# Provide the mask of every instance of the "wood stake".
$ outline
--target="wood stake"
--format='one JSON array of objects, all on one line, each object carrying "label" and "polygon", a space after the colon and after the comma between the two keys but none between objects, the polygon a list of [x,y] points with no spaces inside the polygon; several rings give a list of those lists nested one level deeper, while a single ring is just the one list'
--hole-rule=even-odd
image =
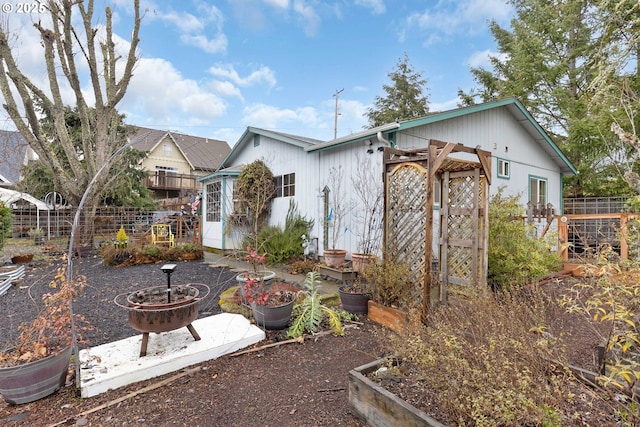
[{"label": "wood stake", "polygon": [[189,369],[171,377],[150,385],[139,390],[130,393],[124,396],[100,405],[91,409],[82,412],[74,416],[54,424],[52,424],[48,427],[54,427],[66,424],[71,421],[114,405],[136,396],[161,387],[166,385],[178,379],[195,373],[201,370],[201,367],[194,367],[196,368]]}]

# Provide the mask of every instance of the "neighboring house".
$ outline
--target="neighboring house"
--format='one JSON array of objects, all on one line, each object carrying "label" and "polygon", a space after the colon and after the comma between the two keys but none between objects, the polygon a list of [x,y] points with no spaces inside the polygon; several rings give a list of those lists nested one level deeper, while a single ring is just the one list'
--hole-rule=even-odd
[{"label": "neighboring house", "polygon": [[[546,133],[517,99],[510,98],[502,100],[434,114],[418,119],[389,124],[326,142],[249,127],[236,144],[217,171],[203,178],[203,246],[221,249],[239,249],[240,236],[234,236],[225,225],[233,216],[233,185],[243,166],[257,159],[263,159],[276,177],[278,196],[273,202],[269,223],[283,225],[290,200],[294,200],[302,214],[315,221],[312,237],[319,238],[320,253],[326,248],[325,233],[325,202],[323,190],[330,181],[330,174],[339,167],[344,171],[343,187],[345,199],[355,201],[352,178],[359,163],[369,160],[380,179],[380,191],[382,191],[382,150],[386,146],[402,149],[425,148],[430,139],[480,148],[492,154],[492,175],[490,193],[494,194],[503,186],[505,195],[520,195],[523,206],[530,201],[537,205],[552,204],[557,214],[562,211],[562,176],[574,175],[577,171]],[[360,225],[356,219],[358,206],[356,204],[344,221],[344,232],[338,245],[351,253],[356,252]],[[438,208],[437,197],[434,208]]]},{"label": "neighboring house", "polygon": [[201,185],[198,179],[216,170],[231,149],[225,141],[187,135],[171,131],[157,130],[135,126],[131,126],[133,133],[129,136],[134,148],[148,153],[140,166],[150,174],[144,184],[152,193],[154,199],[164,199],[188,196],[192,197],[200,193]]},{"label": "neighboring house", "polygon": [[31,160],[35,158],[35,154],[21,134],[16,131],[0,131],[0,186],[5,187],[14,187],[17,182],[21,179],[21,168]]}]

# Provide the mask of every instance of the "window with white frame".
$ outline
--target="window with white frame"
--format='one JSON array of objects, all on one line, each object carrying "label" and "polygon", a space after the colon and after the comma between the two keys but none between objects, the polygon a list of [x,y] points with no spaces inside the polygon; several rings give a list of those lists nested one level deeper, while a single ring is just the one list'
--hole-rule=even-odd
[{"label": "window with white frame", "polygon": [[206,220],[209,222],[221,222],[221,202],[222,198],[221,189],[221,182],[214,182],[206,185],[206,191],[207,200],[206,207]]},{"label": "window with white frame", "polygon": [[539,177],[533,176],[529,176],[529,201],[535,205],[542,206],[546,205],[548,200],[548,186],[547,179]]},{"label": "window with white frame", "polygon": [[164,156],[171,156],[172,152],[172,148],[170,143],[164,143],[162,147]]},{"label": "window with white frame", "polygon": [[498,158],[497,161],[497,176],[500,178],[510,178],[510,162],[507,160]]},{"label": "window with white frame", "polygon": [[260,144],[260,136],[261,135],[257,134],[253,136],[253,145],[254,147],[258,147]]},{"label": "window with white frame", "polygon": [[274,177],[275,191],[275,197],[290,197],[295,196],[295,173],[292,173]]}]

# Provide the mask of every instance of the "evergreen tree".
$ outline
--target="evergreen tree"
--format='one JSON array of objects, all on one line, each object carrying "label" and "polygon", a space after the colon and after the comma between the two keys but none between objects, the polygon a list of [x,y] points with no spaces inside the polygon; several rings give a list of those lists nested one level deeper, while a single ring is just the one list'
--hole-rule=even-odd
[{"label": "evergreen tree", "polygon": [[[149,196],[148,189],[141,183],[149,173],[138,168],[139,163],[145,158],[145,153],[129,147],[113,163],[105,185],[98,196],[101,204],[116,206],[128,206],[153,207],[157,205]],[[57,191],[52,170],[46,163],[39,159],[31,162],[22,168],[23,179],[18,184],[18,189],[43,200],[47,193]],[[81,135],[81,123],[77,108],[66,107],[64,116],[67,130],[73,141],[74,146],[73,157],[78,158],[81,164],[86,163],[84,149],[95,150],[95,142],[91,141],[88,145],[83,145]],[[43,108],[39,108],[42,118],[40,122],[43,135],[49,139],[50,149],[65,169],[70,167],[70,162],[57,137],[54,121],[48,111]],[[127,143],[127,129],[124,123],[124,115],[118,115],[119,125],[116,130],[122,147]],[[95,109],[89,108],[90,114],[95,117]]]},{"label": "evergreen tree", "polygon": [[604,107],[593,103],[593,92],[591,86],[597,75],[597,68],[610,59],[597,55],[598,46],[613,41],[599,28],[604,16],[601,4],[593,0],[511,0],[516,12],[516,18],[512,20],[510,29],[501,28],[495,21],[490,23],[490,29],[498,45],[499,54],[491,58],[491,70],[480,68],[470,69],[480,89],[467,93],[459,92],[464,104],[472,104],[478,99],[484,102],[510,96],[519,98],[536,119],[554,139],[578,170],[578,176],[565,178],[565,196],[603,196],[627,194],[629,190],[618,170],[617,162],[626,153],[610,148],[614,135],[610,132],[611,118]]},{"label": "evergreen tree", "polygon": [[413,119],[425,116],[429,113],[428,100],[428,94],[425,94],[427,80],[422,78],[422,73],[414,71],[413,67],[409,62],[409,56],[405,53],[403,58],[399,59],[394,70],[388,74],[392,84],[388,85],[383,85],[383,89],[386,93],[386,97],[376,96],[373,107],[369,108],[366,114],[371,128],[396,121],[403,120]]}]

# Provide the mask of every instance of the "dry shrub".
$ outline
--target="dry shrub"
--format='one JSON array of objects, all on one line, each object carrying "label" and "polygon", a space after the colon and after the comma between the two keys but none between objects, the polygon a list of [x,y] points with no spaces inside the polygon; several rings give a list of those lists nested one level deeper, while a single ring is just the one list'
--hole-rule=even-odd
[{"label": "dry shrub", "polygon": [[426,326],[414,320],[409,337],[397,337],[393,344],[401,359],[413,363],[423,374],[422,385],[440,400],[437,404],[445,413],[448,419],[460,425],[560,425],[559,408],[563,407],[563,402],[571,400],[572,394],[567,385],[568,373],[548,362],[550,357],[559,358],[559,354],[551,354],[551,338],[544,332],[546,297],[541,291],[529,288],[497,295],[487,292],[465,290],[466,294],[451,292],[449,303],[433,310]]}]

